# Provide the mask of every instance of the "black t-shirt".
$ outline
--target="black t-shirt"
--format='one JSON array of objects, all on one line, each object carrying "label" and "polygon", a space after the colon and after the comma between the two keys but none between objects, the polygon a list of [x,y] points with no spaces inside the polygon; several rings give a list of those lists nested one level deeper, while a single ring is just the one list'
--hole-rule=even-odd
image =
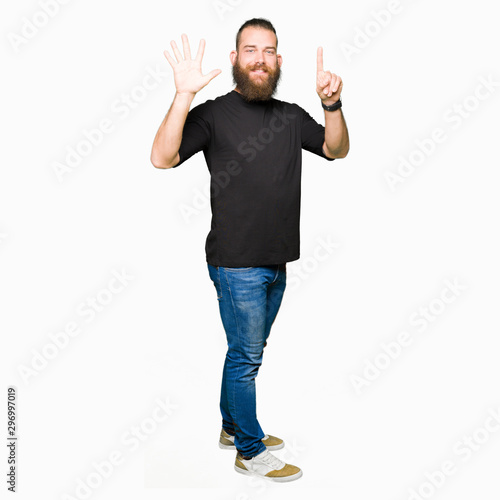
[{"label": "black t-shirt", "polygon": [[300,255],[300,237],[299,232],[300,208],[302,148],[328,160],[322,149],[325,137],[325,127],[319,124],[299,105],[274,99],[269,101],[248,103],[239,93],[234,90],[227,94],[194,107],[188,114],[179,151],[180,160],[178,166],[199,151],[203,151],[211,177],[211,199],[212,217],[211,228],[206,241],[206,258],[208,263],[214,266],[233,267],[248,267],[280,264],[298,259]]}]

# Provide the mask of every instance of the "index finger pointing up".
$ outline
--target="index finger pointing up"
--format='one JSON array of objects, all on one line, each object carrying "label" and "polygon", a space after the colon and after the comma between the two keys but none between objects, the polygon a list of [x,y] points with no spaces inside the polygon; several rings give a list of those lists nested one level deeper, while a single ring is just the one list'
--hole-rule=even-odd
[{"label": "index finger pointing up", "polygon": [[318,47],[317,54],[317,70],[319,71],[323,71],[323,49],[322,47]]}]

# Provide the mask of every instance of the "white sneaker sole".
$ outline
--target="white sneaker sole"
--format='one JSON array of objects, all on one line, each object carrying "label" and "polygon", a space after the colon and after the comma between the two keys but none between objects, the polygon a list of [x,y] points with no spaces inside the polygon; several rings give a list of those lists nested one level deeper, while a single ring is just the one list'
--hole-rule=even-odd
[{"label": "white sneaker sole", "polygon": [[222,444],[219,440],[219,448],[223,449],[234,450],[236,449],[234,444],[230,445],[228,445]]},{"label": "white sneaker sole", "polygon": [[236,471],[244,475],[250,476],[254,476],[271,481],[276,482],[288,482],[296,480],[303,476],[302,470],[293,475],[284,477],[270,477],[261,475],[254,472],[243,469],[235,465],[234,468]]}]

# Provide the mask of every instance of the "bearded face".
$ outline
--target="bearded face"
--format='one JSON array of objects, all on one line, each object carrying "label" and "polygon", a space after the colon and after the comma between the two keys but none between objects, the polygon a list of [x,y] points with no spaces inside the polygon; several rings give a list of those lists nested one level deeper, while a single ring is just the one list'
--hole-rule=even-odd
[{"label": "bearded face", "polygon": [[275,93],[280,80],[281,74],[280,66],[277,63],[274,70],[263,62],[251,63],[245,66],[241,65],[239,56],[238,55],[232,70],[233,80],[241,94],[248,102],[263,101],[269,101]]}]

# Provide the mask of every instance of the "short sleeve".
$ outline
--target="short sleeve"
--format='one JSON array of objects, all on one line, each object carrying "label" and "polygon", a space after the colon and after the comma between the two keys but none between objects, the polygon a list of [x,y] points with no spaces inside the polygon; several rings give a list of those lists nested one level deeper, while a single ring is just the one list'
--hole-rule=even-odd
[{"label": "short sleeve", "polygon": [[330,161],[334,161],[334,158],[330,158],[325,155],[323,150],[323,146],[325,139],[325,127],[314,120],[304,109],[300,108],[302,111],[302,126],[301,130],[302,142],[302,148],[308,151],[324,158]]},{"label": "short sleeve", "polygon": [[179,150],[179,161],[176,167],[180,165],[192,156],[200,151],[204,150],[208,145],[211,137],[210,118],[210,114],[207,102],[195,107],[189,111],[183,130],[181,144]]}]

